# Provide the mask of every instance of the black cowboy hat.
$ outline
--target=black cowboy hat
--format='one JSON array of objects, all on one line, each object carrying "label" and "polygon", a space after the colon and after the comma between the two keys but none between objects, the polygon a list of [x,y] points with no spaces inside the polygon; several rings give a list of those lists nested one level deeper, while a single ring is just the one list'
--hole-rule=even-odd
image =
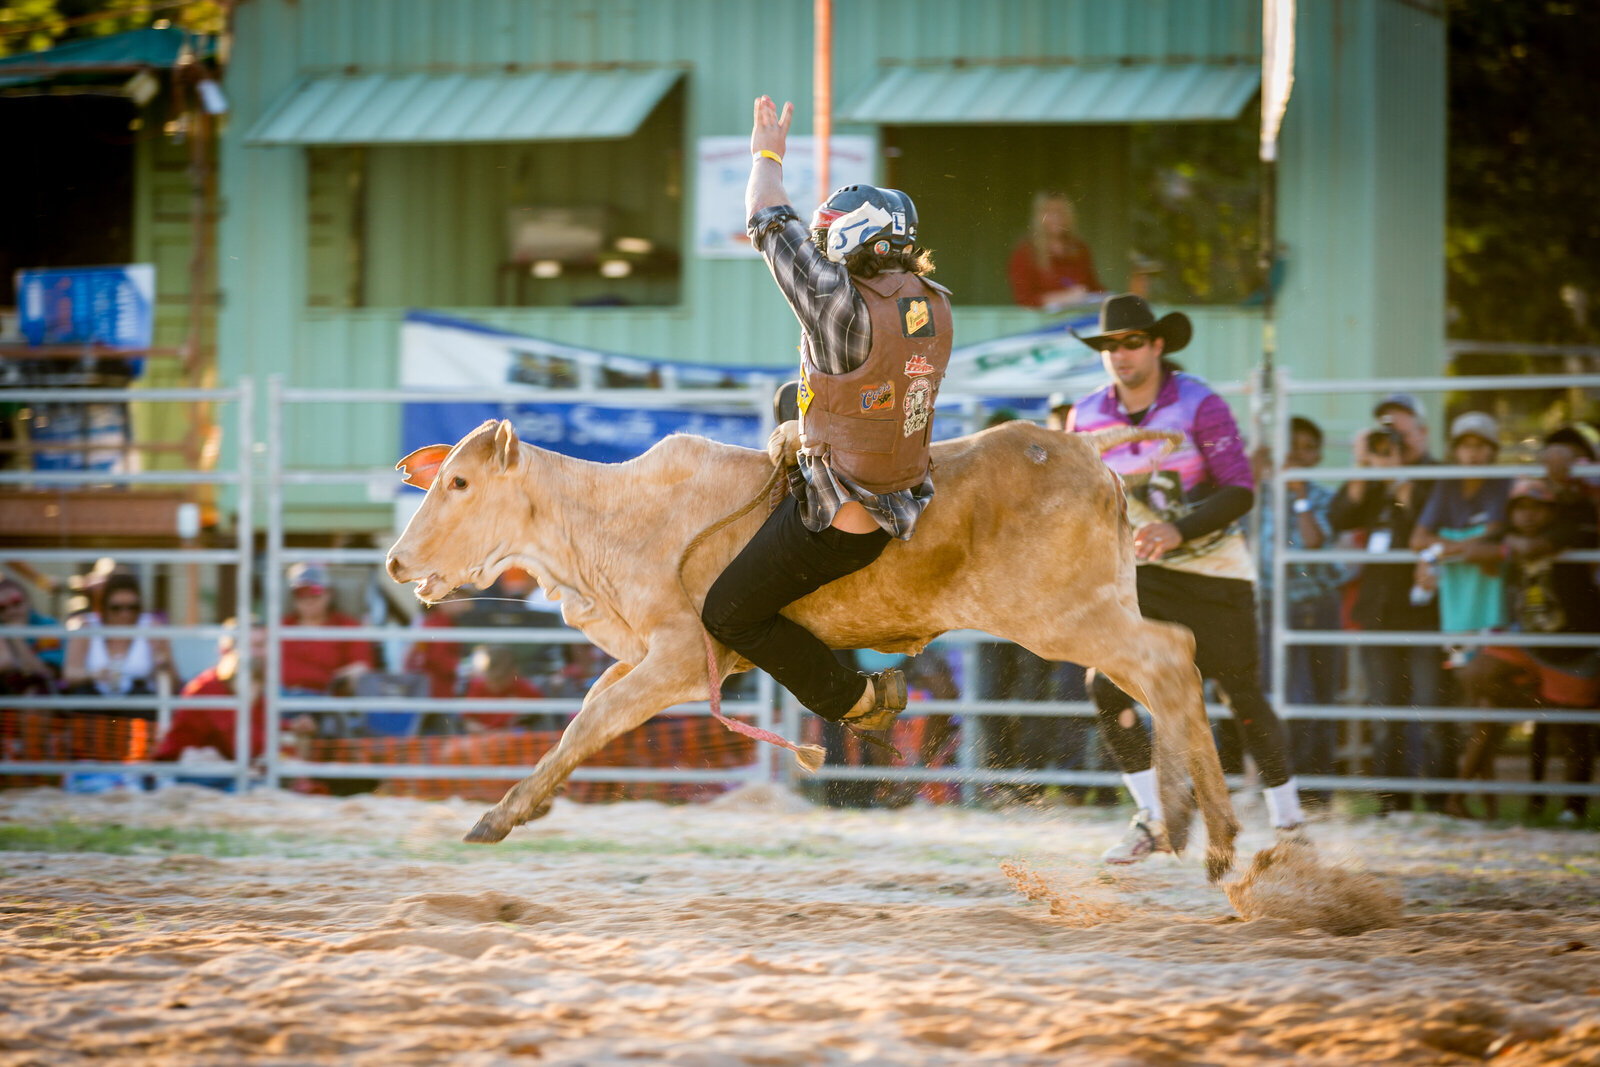
[{"label": "black cowboy hat", "polygon": [[1181,312],[1170,312],[1158,320],[1146,301],[1136,294],[1126,293],[1106,298],[1101,307],[1098,334],[1087,336],[1080,335],[1069,329],[1073,336],[1096,350],[1104,350],[1112,336],[1134,331],[1142,331],[1164,339],[1163,355],[1169,355],[1185,348],[1192,336],[1192,325],[1187,315]]}]

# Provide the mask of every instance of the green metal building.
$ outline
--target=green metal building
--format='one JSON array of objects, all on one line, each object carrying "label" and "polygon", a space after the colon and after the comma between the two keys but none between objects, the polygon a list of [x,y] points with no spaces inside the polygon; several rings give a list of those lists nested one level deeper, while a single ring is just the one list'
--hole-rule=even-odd
[{"label": "green metal building", "polygon": [[[226,85],[231,111],[221,142],[219,367],[223,381],[280,374],[297,387],[390,387],[397,382],[399,325],[407,308],[425,308],[567,343],[652,358],[785,366],[793,359],[796,325],[759,258],[706,251],[697,196],[711,171],[707,138],[748,136],[754,96],[797,103],[795,135],[812,132],[813,2],[808,0],[250,0],[239,5]],[[1108,288],[1125,289],[1146,268],[1157,309],[1184,308],[1197,326],[1184,366],[1217,382],[1245,378],[1261,353],[1263,282],[1255,265],[1262,187],[1257,153],[1262,11],[1260,0],[835,0],[832,11],[834,134],[864,137],[873,179],[911,192],[942,280],[955,292],[957,344],[1039,328],[1057,317],[1012,305],[1004,274],[1036,189],[1066,190]],[[1282,131],[1276,217],[1280,265],[1273,271],[1281,364],[1302,378],[1439,372],[1444,354],[1445,24],[1436,0],[1300,0],[1295,87]],[[295,413],[287,425],[289,464],[385,467],[396,459],[397,412],[379,408]],[[511,253],[508,222],[518,211],[575,213],[610,243],[636,249],[626,278],[574,262],[543,278]],[[389,501],[300,486],[285,518],[291,531],[384,530],[393,519]],[[790,183],[802,215],[816,203],[816,190]]]}]

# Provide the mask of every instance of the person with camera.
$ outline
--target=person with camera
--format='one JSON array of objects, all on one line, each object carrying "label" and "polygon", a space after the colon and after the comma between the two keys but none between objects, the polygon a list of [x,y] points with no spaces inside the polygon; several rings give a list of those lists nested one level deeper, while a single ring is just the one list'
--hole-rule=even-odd
[{"label": "person with camera", "polygon": [[[1378,481],[1351,480],[1343,485],[1329,506],[1329,523],[1336,533],[1351,531],[1365,537],[1365,549],[1374,554],[1407,548],[1420,513],[1433,493],[1433,481],[1401,478]],[[1367,563],[1362,566],[1350,621],[1364,631],[1439,631],[1438,603],[1431,590],[1415,586],[1413,563]],[[1438,646],[1361,646],[1360,653],[1368,707],[1432,706],[1437,702],[1443,658]],[[1384,398],[1373,408],[1377,425],[1362,432],[1355,440],[1355,465],[1372,468],[1436,465],[1429,451],[1425,409],[1411,394],[1395,393]],[[1379,725],[1384,735],[1377,740],[1377,774],[1384,777],[1419,776],[1426,741],[1421,722],[1390,722]],[[1410,806],[1410,798],[1387,792],[1379,795],[1384,812]]]}]

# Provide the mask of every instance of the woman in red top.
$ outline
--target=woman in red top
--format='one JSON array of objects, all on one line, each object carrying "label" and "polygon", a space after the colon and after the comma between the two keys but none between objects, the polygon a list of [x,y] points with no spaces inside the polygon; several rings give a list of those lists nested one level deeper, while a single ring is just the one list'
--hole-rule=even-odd
[{"label": "woman in red top", "polygon": [[1034,198],[1029,232],[1013,251],[1008,264],[1008,275],[1015,302],[1019,305],[1053,311],[1069,304],[1085,302],[1104,289],[1095,269],[1090,248],[1075,234],[1075,215],[1072,203],[1063,193],[1039,192]]}]

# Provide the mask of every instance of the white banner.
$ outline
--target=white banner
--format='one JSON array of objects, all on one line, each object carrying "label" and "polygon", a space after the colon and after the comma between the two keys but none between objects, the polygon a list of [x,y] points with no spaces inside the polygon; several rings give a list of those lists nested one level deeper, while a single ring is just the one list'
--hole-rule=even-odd
[{"label": "white banner", "polygon": [[[697,147],[695,250],[702,256],[714,258],[757,257],[746,235],[745,192],[751,168],[749,135],[701,137]],[[814,137],[796,136],[788,138],[783,167],[783,181],[797,212],[807,220],[816,205],[817,174]],[[830,176],[835,188],[851,184],[873,182],[873,139],[865,135],[831,136]]]},{"label": "white banner", "polygon": [[1293,85],[1296,9],[1294,0],[1263,0],[1261,133],[1260,138],[1260,158],[1264,161],[1276,161],[1278,136]]}]

